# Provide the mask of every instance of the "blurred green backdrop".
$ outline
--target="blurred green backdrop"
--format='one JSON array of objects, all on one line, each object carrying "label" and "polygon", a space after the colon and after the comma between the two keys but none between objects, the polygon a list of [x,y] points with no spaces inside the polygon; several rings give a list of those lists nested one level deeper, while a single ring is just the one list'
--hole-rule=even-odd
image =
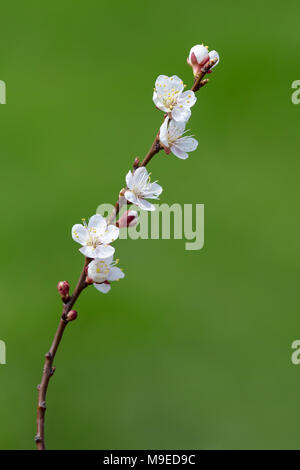
[{"label": "blurred green backdrop", "polygon": [[1,57],[0,78],[7,84],[7,104],[0,107],[1,134],[2,251],[0,337],[7,345],[7,365],[0,365],[0,449],[34,449],[36,401],[43,359],[55,331],[61,307],[56,290],[57,281],[67,278],[73,287],[84,259],[70,236],[71,225],[94,213],[99,203],[114,201],[134,156],[146,154],[163,116],[152,104],[153,83],[159,74],[177,74],[189,85],[193,76],[185,61],[191,45],[203,42],[219,52],[222,60],[211,77],[211,83],[200,92],[189,125],[201,144],[186,162],[161,153],[151,163],[151,170],[164,188],[161,202],[205,203],[205,249],[185,252],[182,240],[117,241],[115,245],[127,278],[114,286],[107,297],[90,288],[78,301],[79,319],[69,326],[55,362],[57,370],[49,389],[46,434],[48,448],[57,449],[299,448],[299,402],[300,368],[291,363],[291,342],[300,338],[299,303],[299,148],[299,107],[291,103],[291,82],[300,78],[299,56],[299,1],[262,1],[165,2],[116,1],[107,4],[95,0],[39,1],[2,3],[0,37]]}]

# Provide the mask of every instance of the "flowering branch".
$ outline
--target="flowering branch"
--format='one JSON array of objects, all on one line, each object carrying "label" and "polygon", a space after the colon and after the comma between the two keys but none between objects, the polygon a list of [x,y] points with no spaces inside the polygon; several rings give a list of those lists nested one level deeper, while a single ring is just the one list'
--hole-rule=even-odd
[{"label": "flowering branch", "polygon": [[119,213],[125,204],[133,204],[148,212],[156,209],[147,199],[157,199],[162,192],[162,187],[156,182],[151,183],[146,167],[153,157],[162,150],[167,154],[173,153],[177,157],[184,160],[188,157],[188,152],[195,151],[198,145],[197,140],[190,136],[185,136],[185,126],[191,114],[191,108],[196,102],[195,93],[209,82],[203,77],[212,70],[219,62],[219,57],[216,51],[208,52],[208,48],[202,45],[196,45],[190,51],[187,62],[193,68],[194,78],[194,83],[191,89],[185,92],[183,82],[176,75],[171,77],[160,75],[156,81],[153,96],[153,100],[157,108],[164,112],[164,120],[147,154],[141,163],[137,157],[133,164],[133,168],[126,174],[126,186],[120,191],[118,199],[111,214],[106,220],[99,214],[93,215],[87,224],[83,218],[83,224],[77,224],[72,227],[72,238],[81,245],[80,251],[85,257],[84,266],[73,294],[69,297],[69,285],[67,281],[63,281],[58,284],[58,288],[63,304],[63,309],[59,324],[51,346],[45,357],[42,379],[38,387],[37,432],[35,439],[38,450],[45,450],[45,424],[46,398],[48,386],[55,369],[53,365],[54,359],[66,327],[69,322],[77,319],[77,312],[72,308],[83,290],[89,285],[93,284],[96,289],[103,293],[109,292],[111,288],[111,282],[124,278],[124,272],[116,266],[119,260],[113,261],[115,249],[110,245],[118,238],[120,229],[137,224],[137,212],[133,210],[128,210],[117,220]]}]

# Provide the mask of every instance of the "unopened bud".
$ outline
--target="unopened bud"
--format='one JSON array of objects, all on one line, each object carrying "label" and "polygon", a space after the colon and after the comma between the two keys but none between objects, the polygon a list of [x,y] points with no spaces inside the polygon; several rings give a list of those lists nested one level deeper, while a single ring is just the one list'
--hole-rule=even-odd
[{"label": "unopened bud", "polygon": [[133,164],[133,169],[135,170],[139,167],[140,161],[141,160],[137,157],[136,157]]},{"label": "unopened bud", "polygon": [[217,51],[213,50],[214,51],[209,52],[209,58],[212,63],[213,60],[213,65],[211,65],[210,70],[214,68],[217,64],[218,66],[219,60],[220,60],[219,55]]},{"label": "unopened bud", "polygon": [[196,45],[191,48],[187,62],[193,69],[194,76],[201,72],[201,69],[203,65],[207,62],[208,62],[209,58],[208,48],[206,47],[202,44],[203,45]]},{"label": "unopened bud", "polygon": [[129,210],[125,212],[124,213],[119,219],[117,223],[118,227],[121,228],[131,227],[136,225],[138,221],[138,213],[134,210]]},{"label": "unopened bud", "polygon": [[89,284],[93,284],[94,281],[93,280],[91,277],[87,276],[85,280],[86,283]]},{"label": "unopened bud", "polygon": [[66,320],[68,321],[72,321],[76,319],[78,315],[77,313],[78,312],[74,310],[70,310],[67,315]]},{"label": "unopened bud", "polygon": [[69,281],[60,281],[57,286],[58,291],[64,303],[65,302],[69,299],[69,292],[70,286],[68,282]]}]

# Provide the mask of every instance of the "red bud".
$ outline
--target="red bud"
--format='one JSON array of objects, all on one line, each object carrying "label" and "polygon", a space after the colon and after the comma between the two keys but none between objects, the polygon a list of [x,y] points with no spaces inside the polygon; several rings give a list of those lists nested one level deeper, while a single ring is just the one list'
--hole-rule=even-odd
[{"label": "red bud", "polygon": [[63,302],[67,302],[69,298],[69,292],[70,286],[68,282],[69,281],[60,281],[57,286],[58,291],[63,301]]},{"label": "red bud", "polygon": [[76,319],[78,315],[77,313],[78,312],[74,310],[70,310],[67,315],[66,320],[68,321],[72,321]]},{"label": "red bud", "polygon": [[124,213],[120,218],[117,223],[118,227],[121,228],[131,227],[137,224],[138,219],[138,215],[136,211],[132,210],[129,210],[125,212]]}]

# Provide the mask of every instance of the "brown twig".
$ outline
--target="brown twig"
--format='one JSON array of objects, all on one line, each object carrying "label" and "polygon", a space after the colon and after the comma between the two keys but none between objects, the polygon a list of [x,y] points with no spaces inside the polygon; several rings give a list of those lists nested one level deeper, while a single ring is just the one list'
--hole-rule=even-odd
[{"label": "brown twig", "polygon": [[202,68],[200,73],[195,76],[194,83],[191,89],[191,90],[195,92],[208,83],[208,79],[204,80],[203,79],[205,75],[210,71],[214,64],[215,65],[217,61],[217,59],[213,59],[213,60],[208,61]]},{"label": "brown twig", "polygon": [[85,258],[84,266],[76,287],[72,295],[64,305],[63,310],[57,330],[50,348],[46,354],[41,383],[38,386],[38,396],[37,419],[37,433],[35,437],[35,440],[38,450],[45,450],[45,430],[44,432],[45,424],[46,400],[46,396],[49,382],[55,370],[53,366],[53,362],[65,329],[69,322],[67,316],[84,288],[88,285],[85,281],[86,275],[86,268],[91,259]]}]

